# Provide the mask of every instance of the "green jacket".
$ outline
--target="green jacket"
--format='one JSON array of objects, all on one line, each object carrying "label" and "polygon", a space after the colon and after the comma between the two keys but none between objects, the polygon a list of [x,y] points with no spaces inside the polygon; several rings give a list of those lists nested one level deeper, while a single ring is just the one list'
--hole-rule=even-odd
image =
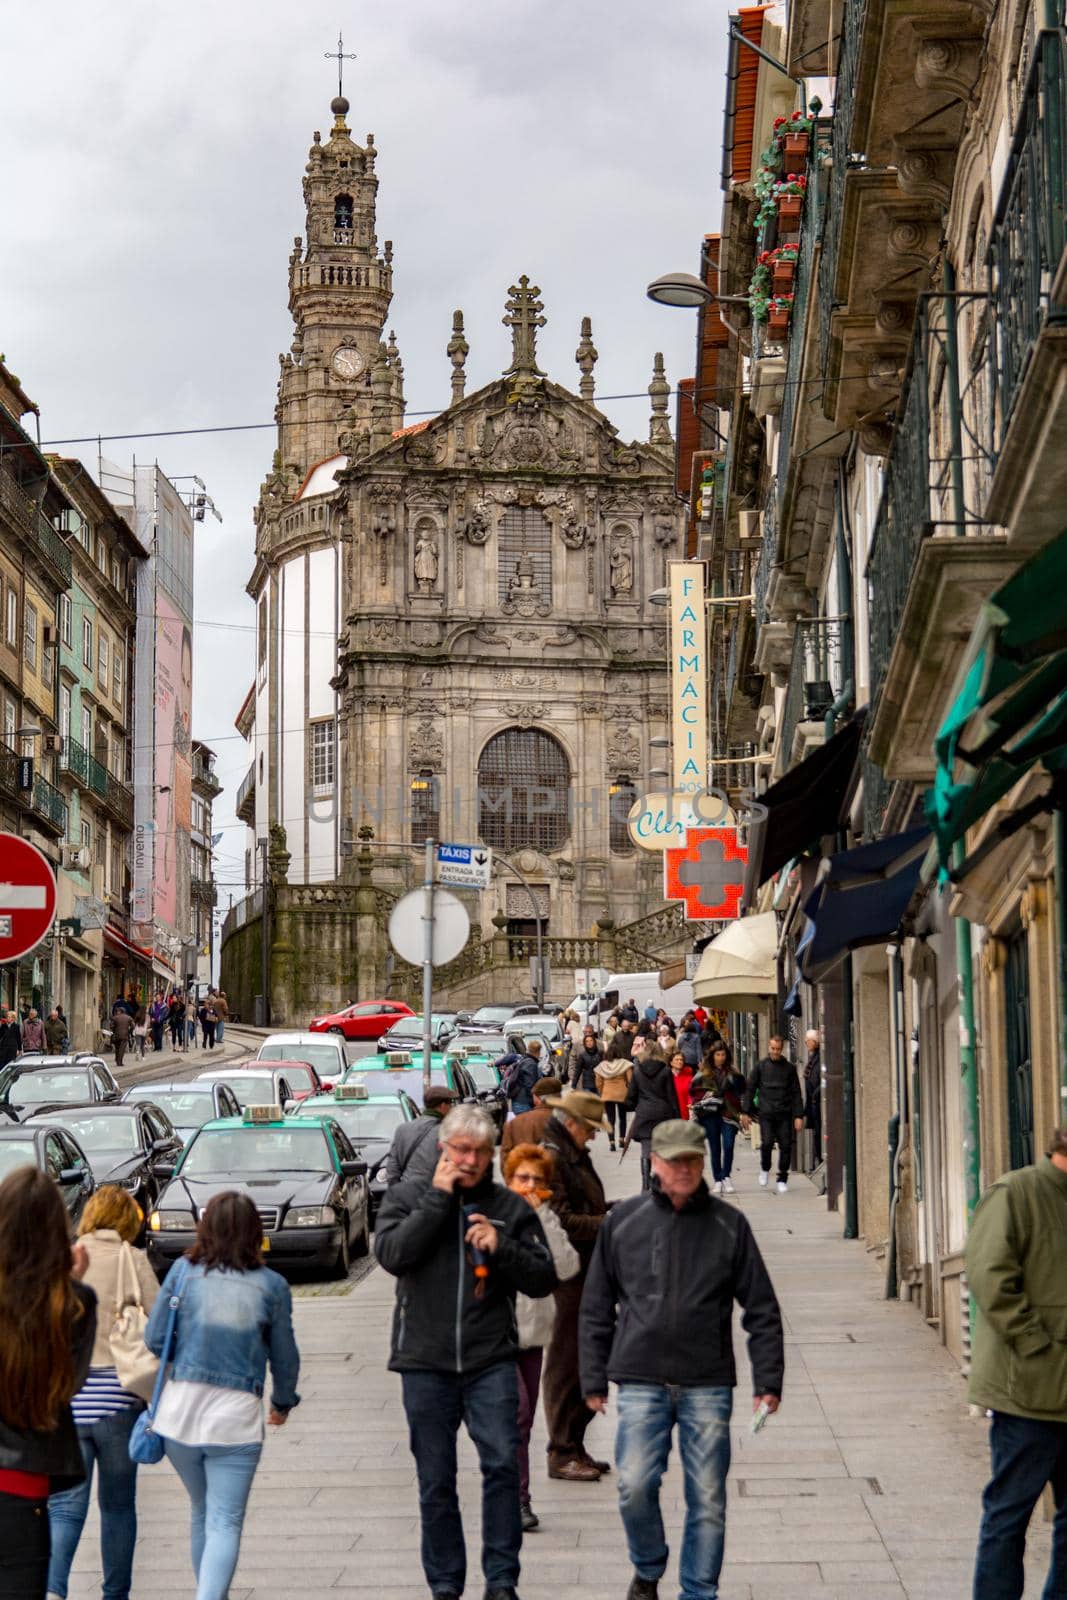
[{"label": "green jacket", "polygon": [[1046,1156],[1038,1164],[1006,1174],[987,1191],[975,1212],[966,1251],[967,1282],[979,1308],[969,1386],[969,1400],[982,1407],[1024,1417],[1067,1422],[1067,1175]]}]

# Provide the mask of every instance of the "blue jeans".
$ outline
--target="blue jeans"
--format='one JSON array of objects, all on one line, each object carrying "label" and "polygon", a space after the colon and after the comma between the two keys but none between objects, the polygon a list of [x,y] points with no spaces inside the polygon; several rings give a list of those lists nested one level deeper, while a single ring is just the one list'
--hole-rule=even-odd
[{"label": "blue jeans", "polygon": [[223,1019],[219,1018],[215,1026],[215,1040],[217,1044],[221,1044],[224,1038],[225,1024]]},{"label": "blue jeans", "polygon": [[725,1119],[719,1114],[701,1115],[700,1120],[708,1144],[714,1181],[720,1182],[731,1175],[732,1171],[734,1147],[738,1131],[738,1125]]},{"label": "blue jeans", "polygon": [[165,1439],[165,1453],[181,1479],[191,1500],[191,1551],[194,1574],[197,1580],[196,1600],[226,1600],[238,1560],[242,1527],[249,1495],[262,1450],[262,1444],[193,1446]]},{"label": "blue jeans", "polygon": [[461,1420],[477,1449],[482,1475],[482,1567],[487,1588],[514,1588],[518,1581],[521,1540],[517,1374],[514,1362],[502,1362],[473,1374],[418,1371],[402,1373],[403,1397],[417,1473],[421,1523],[421,1558],[427,1582],[434,1595],[461,1595],[466,1581],[466,1551],[456,1487],[457,1471],[456,1439]]},{"label": "blue jeans", "polygon": [[194,1019],[186,1019],[186,1048],[194,1046],[196,1040],[197,1024]]},{"label": "blue jeans", "polygon": [[734,1393],[728,1386],[692,1386],[626,1383],[619,1386],[616,1448],[620,1509],[632,1564],[640,1578],[656,1582],[665,1572],[668,1554],[658,1492],[669,1458],[673,1428],[677,1423],[679,1451],[683,1467],[686,1514],[679,1566],[680,1600],[717,1600],[725,1543],[726,1482],[731,1452],[729,1427]]},{"label": "blue jeans", "polygon": [[141,1406],[130,1406],[123,1411],[77,1428],[86,1475],[85,1480],[74,1488],[51,1495],[48,1504],[51,1544],[47,1591],[66,1599],[71,1568],[89,1509],[94,1467],[98,1467],[98,1499],[101,1521],[101,1555],[103,1571],[102,1600],[129,1600],[137,1528],[136,1507],[137,1465],[130,1460],[128,1449],[130,1435]]},{"label": "blue jeans", "polygon": [[1003,1413],[994,1413],[990,1430],[992,1476],[982,1495],[983,1510],[973,1587],[974,1600],[1019,1600],[1024,1591],[1024,1560],[1026,1533],[1033,1509],[1047,1482],[1051,1484],[1056,1508],[1053,1530],[1051,1563],[1042,1600],[1067,1600],[1067,1423],[1036,1420]]}]

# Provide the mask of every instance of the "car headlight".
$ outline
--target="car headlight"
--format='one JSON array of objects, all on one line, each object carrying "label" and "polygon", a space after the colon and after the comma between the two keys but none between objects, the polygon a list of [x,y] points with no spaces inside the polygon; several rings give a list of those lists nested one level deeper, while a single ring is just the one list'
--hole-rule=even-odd
[{"label": "car headlight", "polygon": [[196,1224],[191,1212],[172,1210],[156,1210],[151,1213],[149,1224],[150,1231],[154,1232],[177,1231],[194,1231]]},{"label": "car headlight", "polygon": [[388,1169],[384,1162],[374,1174],[372,1181],[376,1184],[383,1187],[388,1184]]},{"label": "car headlight", "polygon": [[283,1227],[306,1227],[332,1225],[336,1220],[334,1210],[328,1206],[299,1206],[290,1208],[284,1220]]}]

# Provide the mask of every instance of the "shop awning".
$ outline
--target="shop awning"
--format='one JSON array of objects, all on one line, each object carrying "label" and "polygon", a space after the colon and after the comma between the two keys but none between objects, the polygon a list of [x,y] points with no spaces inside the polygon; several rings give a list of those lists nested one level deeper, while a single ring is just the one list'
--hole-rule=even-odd
[{"label": "shop awning", "polygon": [[955,700],[934,742],[937,764],[933,788],[926,794],[925,809],[937,842],[942,869],[948,870],[953,845],[1040,760],[1057,779],[1067,771],[1067,539],[1066,532],[1019,571],[984,604],[975,625],[961,671]]},{"label": "shop awning", "polygon": [[757,888],[789,862],[813,846],[824,836],[835,833],[844,823],[854,781],[858,751],[867,709],[863,707],[832,737],[757,799],[766,810],[766,816],[752,824],[749,831],[749,857],[743,903],[752,905]]},{"label": "shop awning", "polygon": [[705,947],[693,982],[694,999],[699,1003],[729,1011],[751,1011],[763,1000],[777,994],[776,954],[778,939],[776,918],[773,911],[737,919]]},{"label": "shop awning", "polygon": [[105,944],[110,944],[124,956],[132,956],[147,965],[151,966],[153,958],[153,951],[141,947],[130,941],[119,929],[108,923],[103,929]]},{"label": "shop awning", "polygon": [[829,857],[818,883],[802,908],[813,926],[813,935],[798,946],[798,965],[803,978],[812,983],[820,981],[848,953],[863,946],[885,942],[896,935],[918,887],[922,866],[930,845],[930,830],[922,826]]}]

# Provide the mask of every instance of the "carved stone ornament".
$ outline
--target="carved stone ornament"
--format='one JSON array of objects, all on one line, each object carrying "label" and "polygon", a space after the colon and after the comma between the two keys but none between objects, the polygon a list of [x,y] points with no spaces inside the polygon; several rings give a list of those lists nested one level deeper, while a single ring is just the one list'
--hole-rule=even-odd
[{"label": "carved stone ornament", "polygon": [[632,546],[628,537],[617,533],[613,535],[609,559],[610,585],[612,596],[616,598],[631,596],[634,586],[634,576]]},{"label": "carved stone ornament", "polygon": [[444,757],[444,741],[437,722],[431,717],[424,717],[416,724],[408,737],[409,765],[415,769],[427,768],[439,773],[443,765]]},{"label": "carved stone ornament", "polygon": [[436,648],[440,644],[442,631],[440,623],[433,621],[412,621],[410,625],[410,640],[412,645],[421,648]]},{"label": "carved stone ornament", "polygon": [[501,711],[503,715],[523,728],[530,728],[535,722],[544,720],[548,714],[548,704],[540,702],[505,701],[501,703]]},{"label": "carved stone ornament", "polygon": [[585,524],[580,521],[572,507],[564,511],[560,524],[560,533],[564,544],[568,549],[577,550],[582,548],[586,540],[588,530]]},{"label": "carved stone ornament", "polygon": [[472,503],[465,517],[459,524],[459,532],[471,546],[482,546],[487,542],[491,529],[491,514],[487,498],[483,494]]},{"label": "carved stone ornament", "polygon": [[546,617],[551,614],[551,605],[543,598],[537,579],[534,564],[528,553],[523,552],[516,561],[514,574],[509,578],[506,598],[501,607],[505,615],[529,618],[535,616]]},{"label": "carved stone ornament", "polygon": [[371,618],[371,638],[382,643],[395,643],[399,636],[399,624],[396,618]]},{"label": "carved stone ornament", "polygon": [[416,526],[413,565],[414,578],[419,592],[423,594],[431,594],[437,587],[440,565],[440,548],[434,525],[429,518],[421,518]]},{"label": "carved stone ornament", "polygon": [[640,761],[640,744],[635,734],[628,728],[614,729],[609,737],[607,748],[608,769],[625,770],[636,768]]},{"label": "carved stone ornament", "polygon": [[572,861],[565,859],[561,859],[558,863],[558,873],[560,881],[569,883],[575,881],[575,867]]}]

